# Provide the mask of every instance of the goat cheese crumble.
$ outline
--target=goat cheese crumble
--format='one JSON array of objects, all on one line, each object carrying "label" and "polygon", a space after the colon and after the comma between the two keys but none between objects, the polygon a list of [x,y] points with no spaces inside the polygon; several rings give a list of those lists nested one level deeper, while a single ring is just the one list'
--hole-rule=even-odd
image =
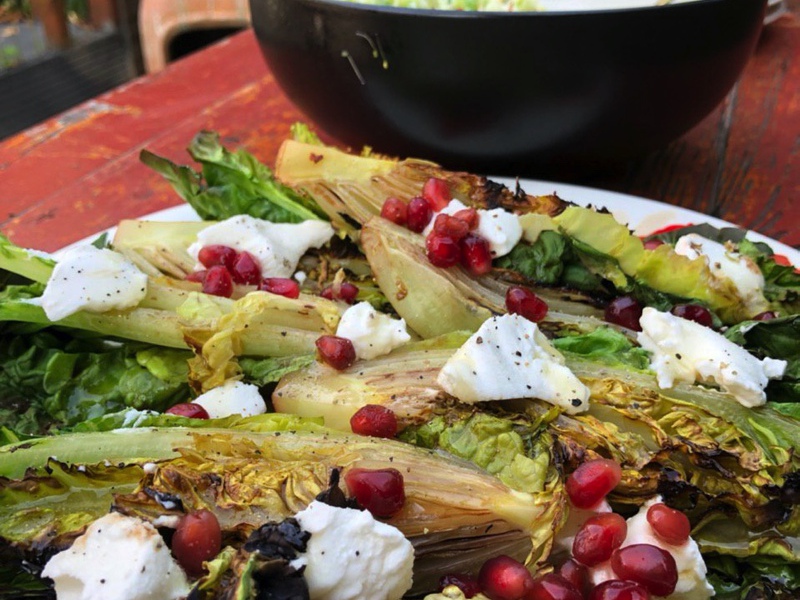
[{"label": "goat cheese crumble", "polygon": [[662,389],[671,388],[677,382],[714,383],[733,396],[744,406],[753,407],[765,404],[766,398],[765,389],[770,379],[782,377],[787,365],[787,361],[768,358],[759,359],[715,331],[698,323],[647,307],[643,311],[640,321],[642,330],[638,335],[638,341],[642,347],[652,353],[651,368],[656,372],[658,384]]},{"label": "goat cheese crumble", "polygon": [[679,238],[675,245],[675,252],[692,260],[702,258],[708,266],[713,277],[720,279],[729,279],[752,316],[768,309],[768,304],[763,294],[765,279],[759,267],[753,260],[734,251],[727,246],[694,233],[690,233]]},{"label": "goat cheese crumble", "polygon": [[296,569],[305,566],[304,576],[308,584],[311,600],[399,600],[412,585],[412,575],[414,560],[414,548],[398,529],[375,519],[368,511],[334,507],[319,501],[314,501],[305,509],[294,516],[303,529],[311,534],[306,551],[291,563]]},{"label": "goat cheese crumble", "polygon": [[193,403],[198,404],[203,407],[212,419],[221,418],[236,414],[245,417],[267,413],[267,406],[256,385],[248,384],[237,381],[227,381],[222,385],[205,392],[193,400]]},{"label": "goat cheese crumble", "polygon": [[[707,569],[696,541],[690,538],[682,544],[671,544],[664,541],[655,534],[647,519],[647,511],[653,504],[662,503],[661,497],[657,496],[642,506],[637,514],[627,519],[627,536],[620,547],[625,547],[637,544],[649,544],[667,551],[672,555],[676,562],[678,574],[678,581],[674,592],[668,596],[669,600],[705,600],[714,595],[714,589],[709,583],[706,575]],[[594,585],[598,585],[606,580],[619,578],[610,566],[610,560],[591,569],[591,574]]]},{"label": "goat cheese crumble", "polygon": [[[247,215],[237,215],[201,230],[197,236],[197,241],[188,248],[189,254],[197,261],[199,252],[206,245],[222,245],[230,247],[239,252],[247,252],[253,256],[260,266],[263,277],[291,277],[295,272],[300,259],[310,248],[319,248],[330,240],[334,233],[333,227],[327,221],[315,220],[307,220],[300,223],[274,223]],[[198,261],[195,267],[198,270],[205,268]]]},{"label": "goat cheese crumble", "polygon": [[345,310],[338,324],[336,335],[351,340],[358,358],[363,359],[370,359],[387,354],[397,347],[410,340],[404,319],[397,320],[377,311],[367,302],[361,302]]},{"label": "goat cheese crumble", "polygon": [[565,364],[565,360],[534,323],[514,313],[488,319],[455,353],[446,363],[436,378],[443,389],[463,402],[472,403],[483,401],[522,398],[537,398],[561,407],[570,415],[588,410],[589,390]]},{"label": "goat cheese crumble", "polygon": [[118,513],[109,513],[90,524],[85,533],[76,539],[71,547],[53,556],[45,566],[41,576],[53,579],[58,600],[144,600],[154,598],[162,600],[175,600],[186,597],[191,588],[186,576],[173,558],[169,549],[154,526],[137,518],[125,516]]},{"label": "goat cheese crumble", "polygon": [[99,249],[90,245],[75,247],[65,252],[56,264],[40,299],[40,303],[47,317],[52,321],[63,319],[81,310],[92,312],[104,312],[112,310],[123,310],[137,306],[147,294],[147,275],[140,271],[132,262],[122,255],[109,249]]}]

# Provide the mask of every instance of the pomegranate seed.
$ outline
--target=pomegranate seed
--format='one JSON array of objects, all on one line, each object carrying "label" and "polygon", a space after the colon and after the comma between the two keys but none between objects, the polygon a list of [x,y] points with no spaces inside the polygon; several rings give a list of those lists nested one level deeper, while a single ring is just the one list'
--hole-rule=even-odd
[{"label": "pomegranate seed", "polygon": [[460,220],[466,222],[470,231],[474,230],[479,226],[480,217],[477,211],[473,208],[467,208],[458,211],[453,214],[453,217]]},{"label": "pomegranate seed", "polygon": [[339,287],[338,293],[333,286],[327,286],[321,291],[320,295],[324,298],[331,300],[337,299],[345,301],[349,304],[353,304],[356,299],[359,290],[358,287],[351,283],[347,282],[343,282]]},{"label": "pomegranate seed", "polygon": [[330,366],[338,370],[343,370],[351,366],[356,361],[356,354],[352,341],[346,338],[330,335],[324,335],[317,339],[315,343],[320,359]]},{"label": "pomegranate seed", "polygon": [[694,304],[678,304],[673,307],[670,312],[674,315],[684,319],[690,320],[706,327],[711,327],[713,323],[713,318],[709,310],[700,305]]},{"label": "pomegranate seed", "polygon": [[612,512],[598,514],[586,520],[580,527],[573,540],[572,555],[579,562],[590,567],[594,566],[609,559],[614,551],[621,546],[627,534],[627,525],[624,517]]},{"label": "pomegranate seed", "polygon": [[530,590],[525,596],[525,600],[583,600],[583,594],[569,581],[560,575],[553,573],[549,573],[535,579]]},{"label": "pomegranate seed", "polygon": [[436,178],[430,178],[425,183],[422,190],[422,197],[427,200],[433,210],[439,212],[447,206],[452,198],[448,183],[442,179]]},{"label": "pomegranate seed", "polygon": [[592,590],[589,596],[589,600],[650,600],[650,595],[646,589],[637,583],[630,581],[614,580],[610,580],[600,584]]},{"label": "pomegranate seed", "polygon": [[441,213],[436,216],[434,223],[433,231],[431,235],[437,235],[449,237],[457,241],[462,240],[469,232],[469,226],[466,221],[459,219],[447,214]]},{"label": "pomegranate seed", "polygon": [[775,263],[780,266],[792,267],[793,265],[790,259],[785,255],[776,253],[772,255],[772,258]]},{"label": "pomegranate seed", "polygon": [[209,268],[202,285],[202,292],[209,294],[228,298],[232,296],[233,289],[233,281],[230,273],[226,267],[219,265]]},{"label": "pomegranate seed", "polygon": [[656,238],[644,242],[643,245],[645,249],[649,250],[653,250],[665,244],[662,240]]},{"label": "pomegranate seed", "polygon": [[760,321],[765,321],[772,320],[778,318],[778,314],[773,311],[767,311],[760,313],[753,317],[753,320]]},{"label": "pomegranate seed", "polygon": [[349,304],[353,304],[357,297],[359,290],[357,286],[353,284],[348,282],[344,282],[340,287],[339,292],[339,297],[344,301]]},{"label": "pomegranate seed", "polygon": [[492,600],[519,600],[525,597],[533,585],[533,577],[526,567],[518,561],[506,555],[501,555],[486,561],[482,566],[478,576],[478,582],[484,594]]},{"label": "pomegranate seed", "polygon": [[459,588],[466,598],[472,598],[481,592],[480,586],[475,578],[467,574],[446,574],[440,578],[439,583],[438,582],[440,592],[449,586],[455,586]]},{"label": "pomegranate seed", "polygon": [[351,430],[356,434],[374,437],[385,438],[391,438],[395,437],[398,427],[397,419],[395,413],[386,407],[372,404],[369,404],[362,407],[351,417],[350,422]]},{"label": "pomegranate seed", "polygon": [[233,248],[222,245],[209,245],[201,248],[198,254],[198,261],[207,268],[215,266],[223,266],[228,270],[232,269],[233,265],[238,253]]},{"label": "pomegranate seed", "polygon": [[207,275],[207,270],[199,270],[188,274],[185,278],[186,281],[196,282],[201,284],[204,282]]},{"label": "pomegranate seed", "polygon": [[413,232],[420,233],[427,227],[433,215],[433,211],[428,201],[420,197],[416,197],[411,199],[408,205],[407,216],[407,228]]},{"label": "pomegranate seed", "polygon": [[247,285],[257,285],[261,278],[261,267],[257,260],[249,252],[240,252],[237,256],[230,270],[233,281],[238,284]]},{"label": "pomegranate seed", "polygon": [[283,296],[288,298],[295,299],[299,297],[300,290],[300,286],[298,282],[289,278],[279,278],[266,278],[261,281],[258,286],[259,291],[264,291]]},{"label": "pomegranate seed", "polygon": [[671,544],[680,545],[686,542],[689,538],[691,531],[691,525],[689,519],[685,514],[662,503],[658,503],[649,507],[646,516],[647,520],[657,537]]},{"label": "pomegranate seed", "polygon": [[203,562],[213,559],[220,551],[222,539],[221,530],[219,523],[214,513],[204,509],[188,514],[182,518],[172,538],[171,550],[177,561],[190,576],[200,576],[203,572]]},{"label": "pomegranate seed", "polygon": [[537,296],[534,292],[527,288],[517,286],[513,286],[508,288],[505,299],[506,308],[509,313],[513,314],[517,314],[533,322],[538,322],[545,318],[548,311],[548,306],[546,302]]},{"label": "pomegranate seed", "polygon": [[483,238],[470,234],[465,237],[460,243],[461,259],[461,264],[472,274],[477,276],[489,273],[492,269],[492,257],[489,243]]},{"label": "pomegranate seed", "polygon": [[641,331],[641,327],[639,323],[642,313],[642,307],[636,299],[628,296],[624,296],[614,299],[606,308],[604,317],[606,321],[636,331]]},{"label": "pomegranate seed", "polygon": [[652,236],[666,233],[685,228],[693,226],[693,223],[688,223],[684,224],[674,224],[666,226],[651,232],[649,235]]},{"label": "pomegranate seed", "polygon": [[427,257],[432,264],[438,267],[447,268],[459,263],[461,257],[461,253],[459,245],[457,241],[450,237],[431,233],[426,240]]},{"label": "pomegranate seed", "polygon": [[402,226],[406,224],[408,217],[408,207],[405,202],[397,198],[391,197],[383,203],[381,210],[380,216],[398,225]]},{"label": "pomegranate seed", "polygon": [[583,596],[587,595],[591,587],[591,583],[589,571],[587,567],[570,558],[561,565],[556,573],[570,582]]},{"label": "pomegranate seed", "polygon": [[595,459],[581,464],[568,478],[566,482],[566,490],[573,506],[582,509],[588,509],[594,507],[610,493],[621,480],[621,466],[613,460],[605,459]]},{"label": "pomegranate seed", "polygon": [[354,468],[345,474],[345,482],[350,492],[356,499],[359,505],[366,509],[376,517],[388,518],[399,512],[405,504],[405,496],[403,476],[398,470],[392,468],[373,470]]},{"label": "pomegranate seed", "polygon": [[625,580],[633,581],[645,587],[651,594],[659,596],[668,596],[674,591],[678,580],[678,572],[675,560],[668,551],[650,544],[635,544],[616,550],[611,557],[611,565],[616,575]]},{"label": "pomegranate seed", "polygon": [[165,413],[189,418],[202,419],[210,419],[209,415],[205,409],[199,404],[193,403],[180,403],[173,406],[166,410]]}]

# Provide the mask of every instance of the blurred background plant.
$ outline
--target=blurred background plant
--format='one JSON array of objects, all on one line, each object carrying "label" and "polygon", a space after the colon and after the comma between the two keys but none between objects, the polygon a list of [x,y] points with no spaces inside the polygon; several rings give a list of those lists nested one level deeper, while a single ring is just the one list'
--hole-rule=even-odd
[{"label": "blurred background plant", "polygon": [[0,140],[122,84],[147,71],[152,72],[164,68],[167,64],[248,26],[249,14],[246,0],[0,0]]},{"label": "blurred background plant", "polygon": [[[26,19],[32,18],[31,0],[0,0],[0,20]],[[89,17],[89,4],[88,0],[68,0],[65,2],[68,19],[73,22],[86,22]]]}]

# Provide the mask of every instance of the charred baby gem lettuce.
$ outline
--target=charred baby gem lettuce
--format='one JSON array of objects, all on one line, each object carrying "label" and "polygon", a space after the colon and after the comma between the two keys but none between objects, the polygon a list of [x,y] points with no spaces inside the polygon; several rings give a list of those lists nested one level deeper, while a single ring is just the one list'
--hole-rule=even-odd
[{"label": "charred baby gem lettuce", "polygon": [[760,269],[765,279],[764,296],[784,315],[800,313],[800,274],[795,267],[778,262],[778,257],[767,243],[755,242],[746,237],[747,231],[739,228],[731,227],[718,228],[708,224],[698,224],[673,229],[656,235],[648,236],[646,240],[658,240],[674,245],[681,236],[691,233],[695,233],[711,240],[724,244],[728,244],[739,253],[754,260]]},{"label": "charred baby gem lettuce", "polygon": [[[388,520],[415,544],[415,591],[432,590],[445,569],[475,570],[501,545],[509,553],[523,560],[531,551],[540,552],[553,536],[553,520],[563,505],[562,487],[533,494],[512,490],[496,478],[457,459],[395,441],[344,435],[328,430],[300,431],[296,422],[288,428],[270,432],[222,429],[155,428],[66,435],[39,439],[0,448],[0,545],[12,546],[32,563],[40,565],[46,553],[69,544],[87,523],[112,509],[149,520],[205,508],[216,512],[226,539],[243,539],[267,522],[279,522],[297,513],[327,488],[331,470],[357,468],[395,468],[403,474],[408,507]],[[266,423],[271,415],[263,415],[257,421]]]}]

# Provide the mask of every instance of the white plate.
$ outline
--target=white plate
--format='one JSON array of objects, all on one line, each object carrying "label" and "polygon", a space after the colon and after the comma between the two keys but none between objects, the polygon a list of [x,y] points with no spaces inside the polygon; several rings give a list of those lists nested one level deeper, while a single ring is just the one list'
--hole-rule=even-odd
[{"label": "white plate", "polygon": [[[738,226],[735,224],[688,209],[630,195],[587,187],[546,181],[519,179],[520,186],[529,194],[542,195],[556,193],[559,197],[583,206],[608,209],[620,222],[625,223],[638,235],[644,235],[668,225],[708,223],[716,227]],[[139,217],[142,219],[156,221],[186,221],[197,220],[198,216],[187,203]],[[755,232],[748,232],[747,236],[750,240],[768,243],[774,252],[785,255],[794,265],[800,265],[800,252],[787,245]],[[56,256],[66,249],[92,241],[98,237],[99,233],[67,246],[58,252]],[[498,177],[490,178],[513,189],[516,184],[514,179]],[[113,233],[114,227],[107,231]]]}]

